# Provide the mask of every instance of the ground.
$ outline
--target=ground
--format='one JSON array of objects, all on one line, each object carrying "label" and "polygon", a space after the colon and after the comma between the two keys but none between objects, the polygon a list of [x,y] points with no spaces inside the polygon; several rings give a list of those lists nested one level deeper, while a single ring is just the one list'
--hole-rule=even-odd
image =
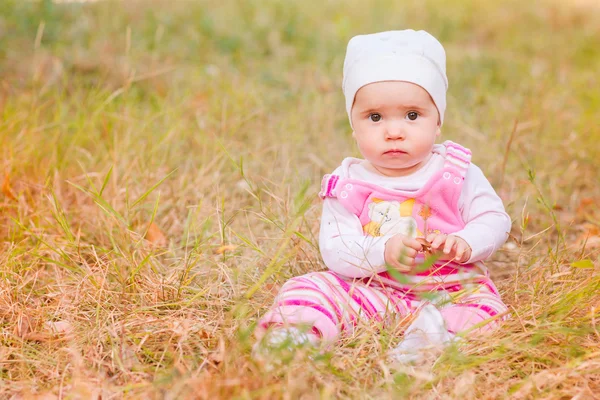
[{"label": "ground", "polygon": [[[600,9],[591,1],[488,2],[460,0],[388,1],[295,1],[96,2],[92,3],[4,0],[0,21],[0,398],[371,398],[592,398],[600,392],[600,294],[600,190],[598,186],[600,123]],[[281,284],[292,276],[323,269],[317,246],[320,203],[316,195],[322,175],[331,172],[346,155],[358,155],[347,120],[340,88],[342,63],[347,41],[354,34],[405,28],[426,29],[446,46],[449,82],[448,107],[442,136],[473,149],[475,163],[481,167],[503,199],[514,224],[510,238],[488,263],[513,317],[488,338],[474,337],[459,349],[450,349],[430,368],[391,370],[384,361],[384,352],[397,342],[402,326],[376,333],[367,326],[320,358],[301,351],[274,371],[250,357],[254,323],[264,314]]]}]

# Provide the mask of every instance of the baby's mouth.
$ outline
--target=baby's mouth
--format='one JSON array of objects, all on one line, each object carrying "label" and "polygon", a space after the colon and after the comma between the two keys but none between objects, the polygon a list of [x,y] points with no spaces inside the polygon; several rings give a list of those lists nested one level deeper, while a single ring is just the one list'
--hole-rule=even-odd
[{"label": "baby's mouth", "polygon": [[393,150],[389,150],[384,153],[385,154],[397,155],[402,154],[406,154],[406,152],[398,149],[391,149]]}]

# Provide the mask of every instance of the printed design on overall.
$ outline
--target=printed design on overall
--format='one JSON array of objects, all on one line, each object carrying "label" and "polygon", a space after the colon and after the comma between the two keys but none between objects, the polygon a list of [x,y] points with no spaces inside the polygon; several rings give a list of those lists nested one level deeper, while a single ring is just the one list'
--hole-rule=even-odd
[{"label": "printed design on overall", "polygon": [[413,237],[417,237],[419,234],[416,221],[413,216],[414,199],[409,199],[402,202],[396,201],[387,201],[374,197],[368,205],[368,215],[370,221],[363,225],[363,230],[365,234],[373,236],[380,236],[394,234],[401,234]]},{"label": "printed design on overall", "polygon": [[[377,236],[400,234],[411,237],[423,237],[432,232],[440,233],[440,230],[427,230],[427,221],[433,214],[433,210],[427,205],[419,203],[413,197],[403,201],[393,200],[384,200],[377,198],[372,198],[372,201],[368,205],[368,213],[369,221],[363,225],[363,230],[366,235]],[[419,229],[419,225],[414,216],[414,212],[415,206],[419,210],[417,214],[421,220],[423,229]]]}]

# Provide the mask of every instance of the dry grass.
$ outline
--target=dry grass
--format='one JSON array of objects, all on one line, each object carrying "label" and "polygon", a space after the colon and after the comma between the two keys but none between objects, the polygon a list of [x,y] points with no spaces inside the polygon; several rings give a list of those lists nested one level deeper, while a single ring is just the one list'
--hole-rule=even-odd
[{"label": "dry grass", "polygon": [[[101,2],[87,5],[5,0],[0,18],[0,166],[2,189],[0,196],[0,397],[20,399],[149,397],[154,398],[440,398],[593,398],[600,393],[600,290],[599,127],[600,14],[592,8],[510,1],[482,3],[468,0],[405,2],[315,1],[218,2]],[[334,168],[344,156],[354,153],[339,88],[341,65],[347,39],[354,33],[410,27],[428,29],[446,45],[451,86],[445,136],[473,148],[475,161],[497,187],[513,219],[513,239],[488,263],[515,316],[491,337],[472,339],[463,349],[449,349],[431,369],[389,370],[381,356],[395,340],[391,329],[376,335],[367,327],[322,358],[312,360],[303,352],[274,373],[249,357],[254,323],[270,304],[279,286],[289,277],[322,268],[316,243],[320,205],[316,197],[320,177]]]}]

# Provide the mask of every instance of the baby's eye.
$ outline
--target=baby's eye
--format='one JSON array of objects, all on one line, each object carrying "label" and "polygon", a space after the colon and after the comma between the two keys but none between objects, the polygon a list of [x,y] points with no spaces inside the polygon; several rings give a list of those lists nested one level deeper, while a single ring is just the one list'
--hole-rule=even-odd
[{"label": "baby's eye", "polygon": [[369,115],[369,119],[374,122],[379,122],[381,119],[381,115],[377,113],[373,113]]},{"label": "baby's eye", "polygon": [[418,113],[413,111],[407,113],[406,118],[412,121],[416,120],[418,117]]}]

